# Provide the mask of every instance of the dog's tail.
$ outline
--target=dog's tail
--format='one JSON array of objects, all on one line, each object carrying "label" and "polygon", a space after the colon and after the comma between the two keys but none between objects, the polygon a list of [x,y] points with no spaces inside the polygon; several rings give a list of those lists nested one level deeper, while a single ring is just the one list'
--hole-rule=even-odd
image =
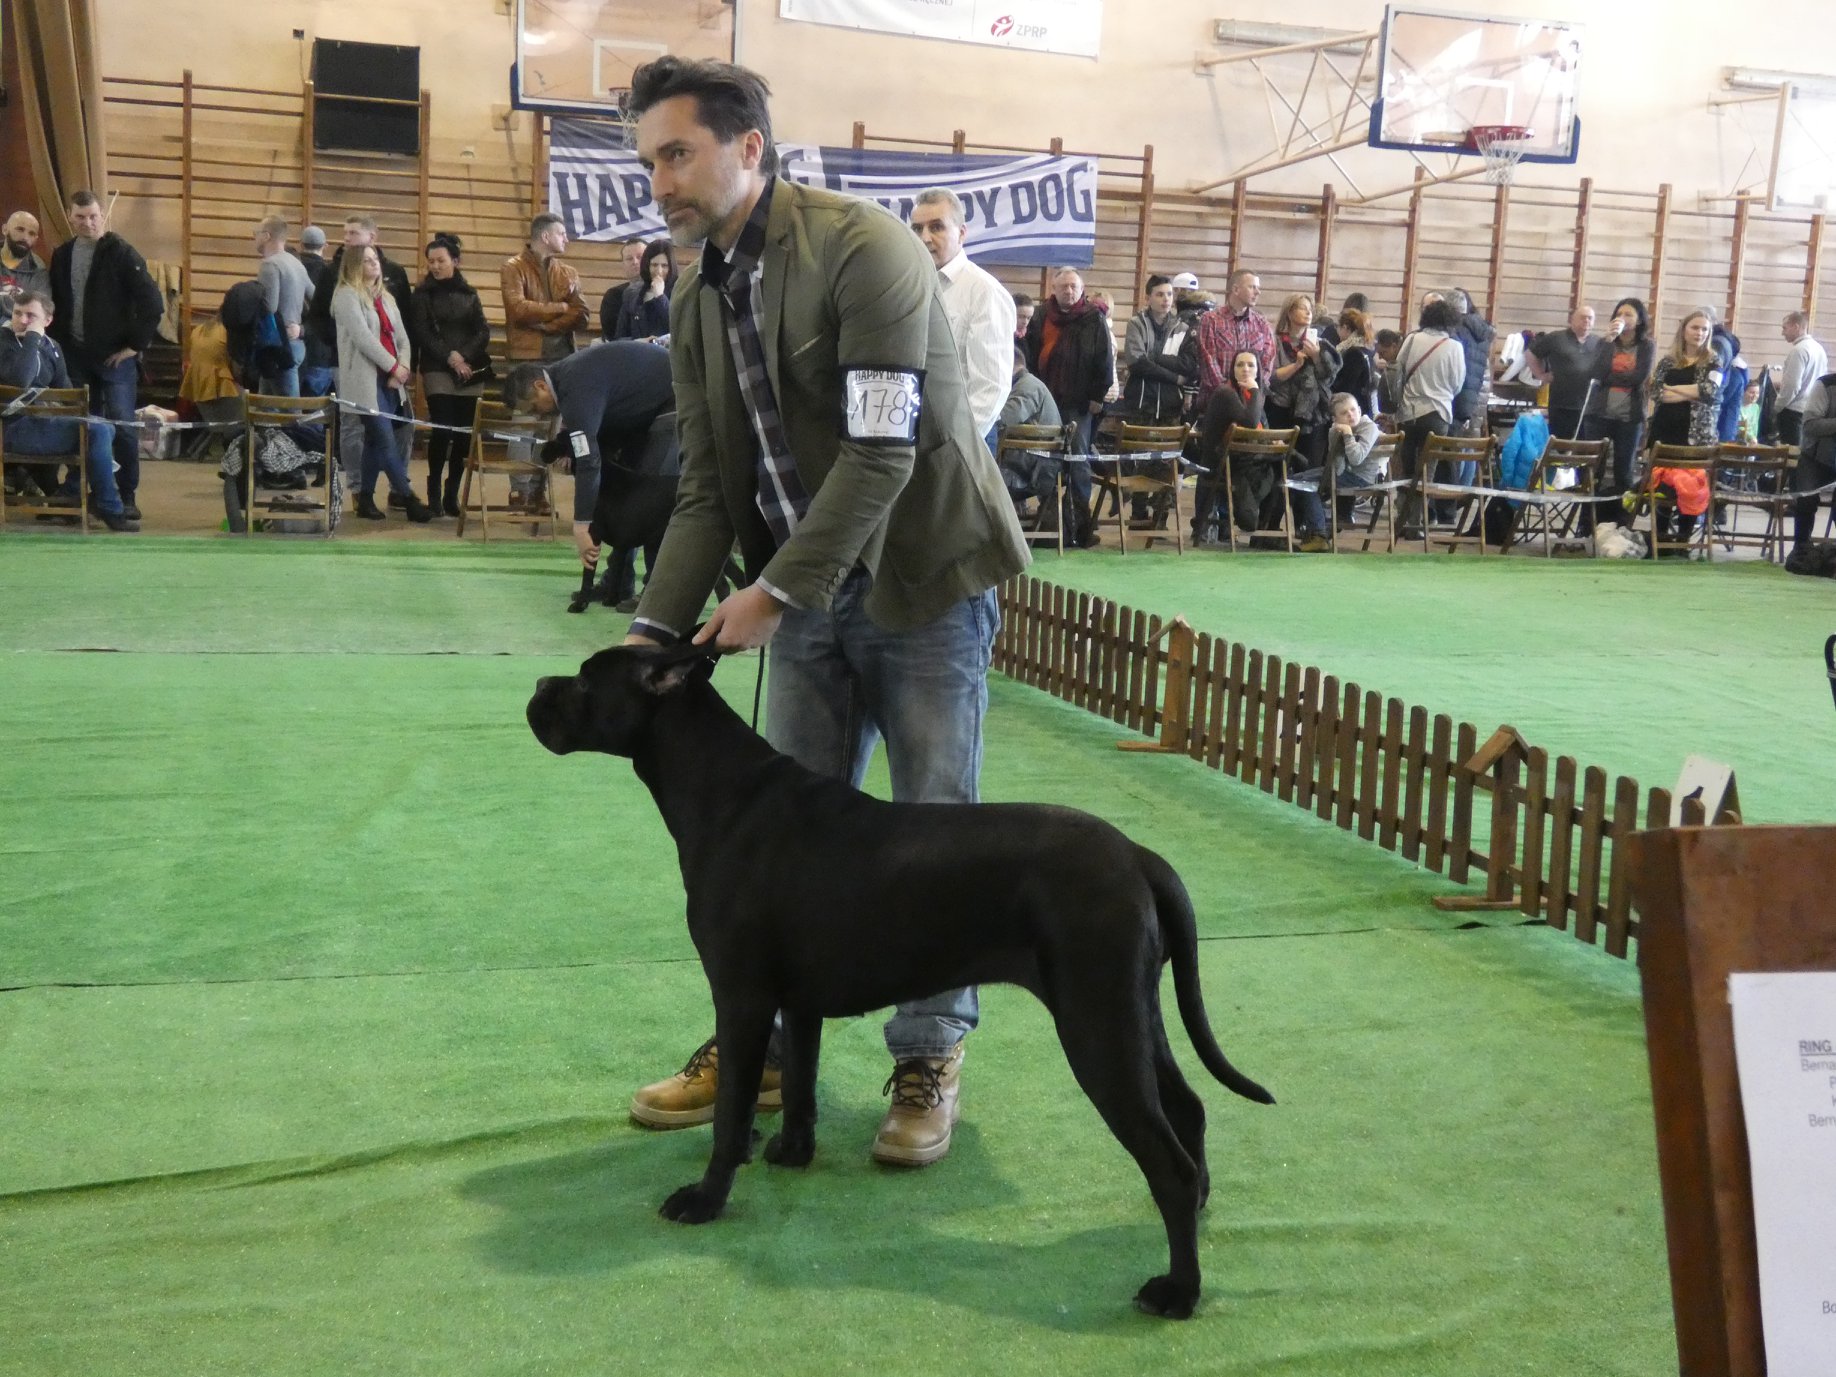
[{"label": "dog's tail", "polygon": [[1144,867],[1154,898],[1164,947],[1173,969],[1174,985],[1181,1020],[1194,1047],[1207,1069],[1223,1084],[1239,1096],[1264,1104],[1276,1103],[1268,1090],[1236,1069],[1218,1046],[1211,1028],[1201,994],[1198,968],[1196,919],[1189,895],[1177,873],[1163,858],[1142,848]]}]

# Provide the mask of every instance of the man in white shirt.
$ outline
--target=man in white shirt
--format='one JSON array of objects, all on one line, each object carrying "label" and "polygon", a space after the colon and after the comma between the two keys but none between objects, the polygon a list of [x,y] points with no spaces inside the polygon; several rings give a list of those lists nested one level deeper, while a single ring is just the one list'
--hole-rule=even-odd
[{"label": "man in white shirt", "polygon": [[1777,422],[1779,442],[1795,446],[1800,444],[1807,400],[1813,386],[1830,369],[1826,350],[1810,335],[1807,314],[1794,310],[1783,319],[1782,334],[1790,347],[1784,362],[1777,404]]},{"label": "man in white shirt", "polygon": [[930,188],[918,194],[909,222],[938,267],[944,310],[953,333],[958,357],[963,366],[970,407],[977,427],[992,452],[995,444],[995,429],[1010,390],[1013,341],[1016,329],[1016,309],[1012,295],[994,276],[970,260],[962,247],[967,234],[962,201],[946,188]]}]

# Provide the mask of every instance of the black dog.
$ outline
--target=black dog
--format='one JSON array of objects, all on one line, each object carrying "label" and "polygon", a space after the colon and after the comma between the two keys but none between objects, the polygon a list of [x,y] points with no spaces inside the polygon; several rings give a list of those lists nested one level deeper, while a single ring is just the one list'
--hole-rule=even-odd
[{"label": "black dog", "polygon": [[1019,984],[1048,1006],[1077,1081],[1144,1172],[1168,1233],[1171,1269],[1142,1286],[1135,1303],[1148,1313],[1185,1319],[1198,1299],[1197,1216],[1208,1192],[1202,1103],[1173,1061],[1159,1007],[1160,968],[1170,960],[1182,1023],[1207,1070],[1236,1094],[1267,1104],[1273,1097],[1226,1060],[1209,1027],[1199,988],[1194,915],[1187,892],[1169,864],[1096,817],[1051,805],[896,804],[877,801],[771,750],[707,683],[713,664],[705,647],[621,648],[596,653],[573,678],[542,678],[526,712],[535,736],[557,755],[584,749],[631,758],[677,843],[687,894],[687,921],[712,989],[720,1063],[712,1157],[701,1181],[670,1194],[660,1211],[669,1220],[702,1224],[722,1212],[737,1169],[749,1156],[755,1103],[775,1014],[782,1010],[783,1123],[763,1152],[774,1165],[804,1166],[814,1154],[815,1080],[823,1018],[856,1015],[951,988],[994,982]]}]

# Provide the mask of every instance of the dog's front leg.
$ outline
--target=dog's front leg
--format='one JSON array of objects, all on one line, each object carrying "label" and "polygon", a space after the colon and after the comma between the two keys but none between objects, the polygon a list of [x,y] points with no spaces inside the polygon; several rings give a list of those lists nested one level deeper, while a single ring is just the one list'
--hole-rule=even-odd
[{"label": "dog's front leg", "polygon": [[776,1166],[806,1167],[813,1158],[816,1115],[815,1091],[822,1029],[821,1017],[787,1010],[782,1013],[781,1042],[783,1113],[780,1131],[767,1142],[762,1153],[766,1161]]},{"label": "dog's front leg", "polygon": [[702,1180],[673,1192],[660,1207],[662,1217],[680,1223],[699,1224],[718,1218],[728,1198],[737,1168],[750,1158],[752,1127],[773,1019],[773,1010],[730,1013],[716,1008],[716,1036],[719,1053],[719,1077],[716,1095],[713,1150]]}]

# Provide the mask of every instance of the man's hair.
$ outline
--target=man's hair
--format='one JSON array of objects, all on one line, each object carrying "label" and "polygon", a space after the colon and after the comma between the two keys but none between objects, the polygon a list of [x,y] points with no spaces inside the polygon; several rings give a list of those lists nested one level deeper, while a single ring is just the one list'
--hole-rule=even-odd
[{"label": "man's hair", "polygon": [[1419,328],[1448,332],[1457,327],[1460,321],[1460,316],[1453,303],[1441,297],[1429,302],[1422,310],[1419,319]]},{"label": "man's hair", "polygon": [[1390,329],[1380,329],[1374,339],[1375,345],[1380,348],[1388,348],[1399,347],[1403,341],[1403,336],[1397,331]]},{"label": "man's hair", "polygon": [[634,235],[621,238],[617,241],[621,249],[635,245],[640,246],[646,246],[648,242],[643,237]]},{"label": "man's hair", "polygon": [[1788,313],[1784,318],[1784,323],[1794,325],[1807,330],[1809,326],[1809,318],[1807,313],[1801,310],[1795,310]]},{"label": "man's hair", "polygon": [[83,188],[72,191],[67,201],[67,208],[85,208],[102,205],[100,199],[94,191],[87,188]]},{"label": "man's hair", "polygon": [[1076,267],[1069,264],[1055,268],[1051,273],[1050,280],[1054,282],[1067,275],[1077,276],[1080,282],[1084,280],[1081,271]]},{"label": "man's hair", "polygon": [[1151,293],[1161,286],[1172,286],[1171,278],[1164,275],[1155,274],[1148,277],[1146,284],[1146,292]]},{"label": "man's hair", "polygon": [[265,237],[283,242],[288,237],[289,229],[289,224],[285,217],[276,214],[265,217],[258,225],[258,229]]},{"label": "man's hair", "polygon": [[731,63],[667,55],[638,67],[632,74],[631,94],[626,104],[626,117],[637,118],[654,105],[678,96],[692,96],[696,102],[698,122],[712,132],[722,144],[730,144],[752,130],[758,130],[764,142],[759,171],[769,178],[778,171],[778,158],[773,137],[769,107],[770,88],[765,79],[749,69]]},{"label": "man's hair", "polygon": [[1244,280],[1258,275],[1255,270],[1247,268],[1240,268],[1230,274],[1226,287],[1227,294],[1233,291]]},{"label": "man's hair", "polygon": [[54,300],[46,291],[34,289],[13,292],[13,301],[14,307],[30,303],[36,303],[41,306],[49,319],[54,313]]},{"label": "man's hair", "polygon": [[353,214],[346,217],[343,222],[346,227],[358,226],[374,236],[377,232],[378,228],[376,220],[371,216],[364,214]]},{"label": "man's hair", "polygon": [[1369,313],[1369,301],[1365,293],[1359,292],[1353,292],[1346,297],[1342,305],[1342,312],[1354,310]]},{"label": "man's hair", "polygon": [[544,212],[533,217],[529,224],[528,239],[532,242],[545,232],[551,226],[564,223],[561,216],[548,212]]},{"label": "man's hair", "polygon": [[505,382],[505,402],[515,411],[528,411],[536,383],[547,377],[547,368],[542,363],[526,362],[512,368]]},{"label": "man's hair", "polygon": [[942,187],[930,187],[918,193],[915,199],[914,208],[925,205],[940,204],[947,206],[951,217],[959,226],[966,225],[965,211],[961,198],[952,190]]},{"label": "man's hair", "polygon": [[1035,305],[1034,299],[1029,294],[1022,292],[1012,292],[1012,298],[1016,309]]}]

